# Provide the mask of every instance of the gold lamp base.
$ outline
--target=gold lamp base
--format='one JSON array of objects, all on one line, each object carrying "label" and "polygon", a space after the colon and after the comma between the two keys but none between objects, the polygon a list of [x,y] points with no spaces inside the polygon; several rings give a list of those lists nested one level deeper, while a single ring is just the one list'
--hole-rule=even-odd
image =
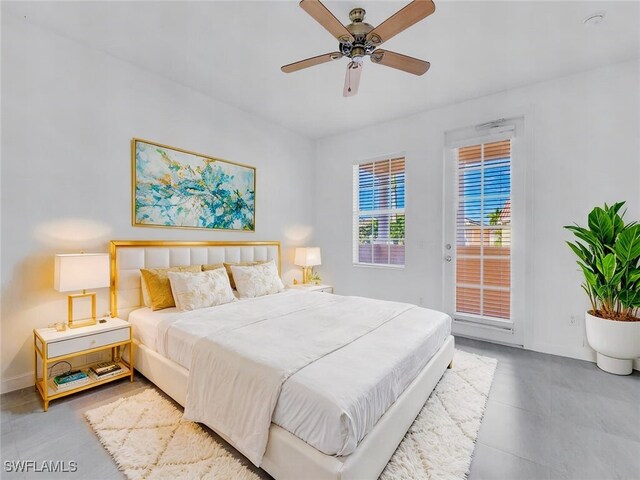
[{"label": "gold lamp base", "polygon": [[[76,328],[94,325],[97,323],[96,318],[96,298],[97,296],[95,292],[87,293],[84,289],[82,294],[76,294],[68,295],[68,324],[69,328]],[[73,320],[73,303],[75,299],[81,298],[85,298],[90,296],[91,300],[91,318],[85,319],[81,319]]]},{"label": "gold lamp base", "polygon": [[312,273],[313,267],[302,267],[302,283],[305,284],[311,283]]}]

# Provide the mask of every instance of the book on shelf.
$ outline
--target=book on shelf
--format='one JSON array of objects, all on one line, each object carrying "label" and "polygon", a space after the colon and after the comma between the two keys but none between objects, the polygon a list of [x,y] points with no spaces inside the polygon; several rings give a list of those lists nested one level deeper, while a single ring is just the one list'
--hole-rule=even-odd
[{"label": "book on shelf", "polygon": [[94,365],[89,368],[89,371],[92,372],[99,377],[103,375],[110,374],[118,371],[122,369],[121,365],[117,362],[104,362]]},{"label": "book on shelf", "polygon": [[79,370],[70,370],[70,371],[60,375],[56,376],[53,380],[55,384],[59,386],[74,382],[83,380],[88,379],[88,375],[84,372]]},{"label": "book on shelf", "polygon": [[79,379],[60,384],[55,383],[55,379],[50,382],[50,384],[53,388],[53,390],[58,392],[62,392],[74,389],[89,383],[90,379],[87,375],[83,378]]},{"label": "book on shelf", "polygon": [[119,369],[100,375],[98,375],[93,371],[90,368],[89,373],[89,375],[92,379],[97,380],[102,380],[120,375],[124,373],[127,373],[128,371],[121,367]]}]

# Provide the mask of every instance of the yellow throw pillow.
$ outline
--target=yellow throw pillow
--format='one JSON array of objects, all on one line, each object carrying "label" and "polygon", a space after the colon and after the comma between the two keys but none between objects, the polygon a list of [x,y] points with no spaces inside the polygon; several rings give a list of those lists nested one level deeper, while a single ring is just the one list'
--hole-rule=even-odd
[{"label": "yellow throw pillow", "polygon": [[202,265],[202,271],[207,271],[219,269],[224,267],[224,264],[222,263],[218,263],[216,264],[206,264]]},{"label": "yellow throw pillow", "polygon": [[201,272],[201,265],[195,265],[191,266],[185,266],[157,269],[141,269],[140,271],[146,285],[149,295],[150,306],[152,310],[158,310],[176,306],[172,293],[168,273],[169,271],[178,272],[190,272],[192,273]]},{"label": "yellow throw pillow", "polygon": [[251,261],[249,262],[244,262],[228,263],[226,262],[223,264],[227,271],[232,289],[236,291],[236,286],[231,268],[231,266],[252,266],[265,263],[267,262],[263,261]]}]

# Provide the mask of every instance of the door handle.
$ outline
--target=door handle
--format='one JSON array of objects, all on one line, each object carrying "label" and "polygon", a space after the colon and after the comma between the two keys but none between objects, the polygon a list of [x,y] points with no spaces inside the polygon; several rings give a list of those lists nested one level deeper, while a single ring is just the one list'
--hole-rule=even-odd
[{"label": "door handle", "polygon": [[444,257],[445,261],[450,262],[452,261],[452,257],[449,255],[447,255]]}]

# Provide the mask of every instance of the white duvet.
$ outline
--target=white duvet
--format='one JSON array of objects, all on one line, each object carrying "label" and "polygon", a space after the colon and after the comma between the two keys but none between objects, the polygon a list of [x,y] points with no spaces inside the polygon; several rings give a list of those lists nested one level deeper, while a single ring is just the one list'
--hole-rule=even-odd
[{"label": "white duvet", "polygon": [[259,465],[265,448],[270,422],[276,423],[326,454],[348,455],[416,376],[450,333],[450,318],[445,314],[405,304],[297,291],[283,293],[192,312],[179,313],[174,311],[153,312],[143,309],[132,314],[130,320],[143,342],[190,370],[190,383],[185,414],[188,418],[205,423],[224,435],[255,464]]}]

